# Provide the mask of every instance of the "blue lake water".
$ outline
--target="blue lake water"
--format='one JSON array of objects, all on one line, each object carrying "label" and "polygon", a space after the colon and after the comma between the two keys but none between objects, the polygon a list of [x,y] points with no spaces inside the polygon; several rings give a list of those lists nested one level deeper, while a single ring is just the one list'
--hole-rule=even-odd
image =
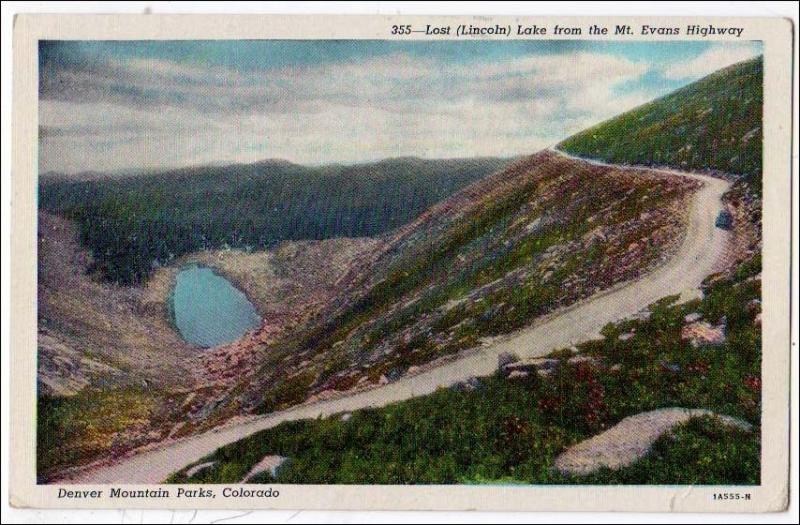
[{"label": "blue lake water", "polygon": [[210,347],[232,342],[260,323],[260,318],[254,307],[243,293],[224,278],[208,268],[193,265],[185,268],[178,273],[172,298],[175,323],[179,331],[185,340],[193,344],[204,347]]}]

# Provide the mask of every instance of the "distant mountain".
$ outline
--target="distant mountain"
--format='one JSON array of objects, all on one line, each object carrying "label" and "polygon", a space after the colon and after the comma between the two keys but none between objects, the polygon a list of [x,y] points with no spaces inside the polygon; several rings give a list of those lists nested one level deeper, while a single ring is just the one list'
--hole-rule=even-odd
[{"label": "distant mountain", "polygon": [[508,159],[490,158],[431,160],[417,158],[400,158],[349,166],[339,165],[308,167],[273,159],[251,164],[194,167],[139,175],[115,176],[92,173],[77,181],[52,174],[41,177],[39,198],[40,208],[74,220],[79,224],[82,241],[91,249],[97,270],[109,280],[124,284],[139,283],[148,276],[155,265],[165,264],[184,253],[227,246],[258,249],[272,246],[283,240],[318,239],[379,235],[414,219],[432,205],[469,184],[505,166]]},{"label": "distant mountain", "polygon": [[665,165],[692,170],[713,170],[744,177],[758,194],[761,189],[763,74],[763,57],[757,57],[725,68],[672,93],[581,132],[561,142],[559,148],[576,155],[602,159],[609,162],[651,165]]}]

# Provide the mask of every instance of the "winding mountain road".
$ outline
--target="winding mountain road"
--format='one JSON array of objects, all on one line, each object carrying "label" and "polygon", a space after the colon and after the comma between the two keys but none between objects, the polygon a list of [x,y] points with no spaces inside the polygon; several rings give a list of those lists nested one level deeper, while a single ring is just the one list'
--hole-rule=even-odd
[{"label": "winding mountain road", "polygon": [[721,197],[731,183],[709,176],[672,170],[612,165],[571,156],[559,151],[562,155],[581,161],[623,169],[648,170],[657,173],[668,173],[701,181],[703,185],[693,196],[686,235],[676,253],[663,265],[639,279],[622,284],[539,320],[529,327],[495,340],[475,353],[414,376],[408,376],[386,385],[346,396],[291,408],[284,411],[257,417],[180,440],[161,444],[159,448],[148,449],[111,462],[96,464],[57,482],[87,484],[160,483],[171,474],[222,446],[239,440],[255,432],[273,427],[285,421],[313,418],[370,407],[378,407],[431,393],[440,387],[446,387],[474,376],[490,375],[496,368],[498,355],[503,352],[513,352],[523,358],[544,355],[555,349],[569,346],[596,336],[605,324],[633,315],[664,296],[681,293],[684,298],[699,294],[698,288],[704,278],[713,271],[725,252],[729,233],[714,226],[722,205]]}]

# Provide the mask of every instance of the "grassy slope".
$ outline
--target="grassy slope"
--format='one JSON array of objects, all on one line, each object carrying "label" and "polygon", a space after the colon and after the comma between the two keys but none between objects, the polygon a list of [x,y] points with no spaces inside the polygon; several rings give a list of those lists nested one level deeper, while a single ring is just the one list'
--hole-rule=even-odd
[{"label": "grassy slope", "polygon": [[123,284],[139,283],[150,275],[154,263],[167,263],[175,257],[191,252],[226,246],[245,248],[266,248],[285,240],[370,236],[382,233],[412,220],[433,204],[472,182],[502,167],[508,161],[494,158],[436,160],[400,158],[369,164],[313,168],[277,161],[219,167],[205,167],[128,177],[73,181],[53,176],[43,178],[39,195],[41,208],[76,220],[80,226],[83,241],[91,250],[101,274],[110,280]]},{"label": "grassy slope", "polygon": [[[442,389],[431,395],[372,410],[357,411],[346,421],[334,418],[286,423],[225,447],[194,464],[216,460],[217,464],[188,479],[180,472],[170,480],[176,482],[237,482],[265,455],[276,454],[291,457],[289,465],[278,474],[277,481],[291,483],[473,483],[490,482],[557,483],[628,483],[757,484],[759,479],[760,375],[760,329],[754,322],[760,308],[752,301],[760,297],[759,265],[756,261],[742,266],[734,276],[711,284],[704,299],[673,306],[668,299],[652,306],[650,319],[629,321],[605,327],[604,338],[578,346],[581,352],[599,358],[600,365],[568,364],[564,352],[554,375],[510,380],[497,376],[481,378],[481,387],[471,392]],[[744,418],[757,428],[751,433],[726,428],[711,420],[693,421],[662,438],[644,460],[618,472],[603,471],[586,478],[565,477],[551,470],[554,459],[564,448],[607,428],[628,415],[668,406],[698,407]],[[685,315],[697,311],[711,324],[727,318],[727,341],[721,345],[695,348],[680,338]],[[618,338],[625,332],[634,332],[633,338]],[[263,475],[260,482],[275,481]]]},{"label": "grassy slope", "polygon": [[577,155],[602,159],[610,162],[651,165],[667,165],[690,170],[713,170],[744,176],[759,194],[761,182],[763,59],[760,57],[723,69],[672,93],[579,133],[561,142],[557,147]]},{"label": "grassy slope", "polygon": [[348,390],[356,384],[374,383],[406,373],[409,369],[478,345],[480,338],[509,332],[554,309],[636,275],[660,260],[666,248],[679,238],[681,200],[692,190],[691,182],[670,177],[660,178],[588,165],[544,151],[519,162],[481,182],[428,213],[393,240],[391,250],[363,277],[368,280],[355,300],[339,310],[320,317],[320,324],[266,351],[264,366],[254,376],[243,378],[241,386],[219,408],[233,413],[243,409],[266,413],[302,402],[312,393],[328,390]]},{"label": "grassy slope", "polygon": [[[37,477],[40,482],[46,482],[49,477],[62,469],[83,464],[100,457],[108,457],[127,450],[129,446],[140,446],[156,438],[163,439],[168,435],[175,421],[183,417],[181,405],[188,394],[171,392],[159,387],[144,388],[138,385],[112,388],[102,390],[86,389],[72,396],[64,397],[39,396],[37,403]],[[127,437],[122,441],[123,434]]]}]

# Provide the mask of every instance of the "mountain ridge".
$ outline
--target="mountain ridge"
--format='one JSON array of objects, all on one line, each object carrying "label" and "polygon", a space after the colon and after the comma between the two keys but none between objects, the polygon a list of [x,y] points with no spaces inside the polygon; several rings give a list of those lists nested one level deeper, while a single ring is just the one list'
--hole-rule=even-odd
[{"label": "mountain ridge", "polygon": [[504,156],[455,157],[432,158],[412,155],[401,156],[355,162],[333,162],[318,164],[301,163],[278,157],[271,157],[249,162],[224,161],[213,163],[203,163],[171,168],[152,168],[143,170],[132,168],[108,171],[98,170],[87,170],[71,173],[60,172],[56,170],[49,170],[39,174],[40,182],[48,183],[57,182],[85,182],[90,181],[135,179],[143,177],[179,176],[213,170],[228,170],[236,168],[278,168],[300,170],[307,170],[310,174],[316,172],[332,172],[363,169],[400,164],[454,164],[490,162],[504,163],[512,161],[520,155]]}]

